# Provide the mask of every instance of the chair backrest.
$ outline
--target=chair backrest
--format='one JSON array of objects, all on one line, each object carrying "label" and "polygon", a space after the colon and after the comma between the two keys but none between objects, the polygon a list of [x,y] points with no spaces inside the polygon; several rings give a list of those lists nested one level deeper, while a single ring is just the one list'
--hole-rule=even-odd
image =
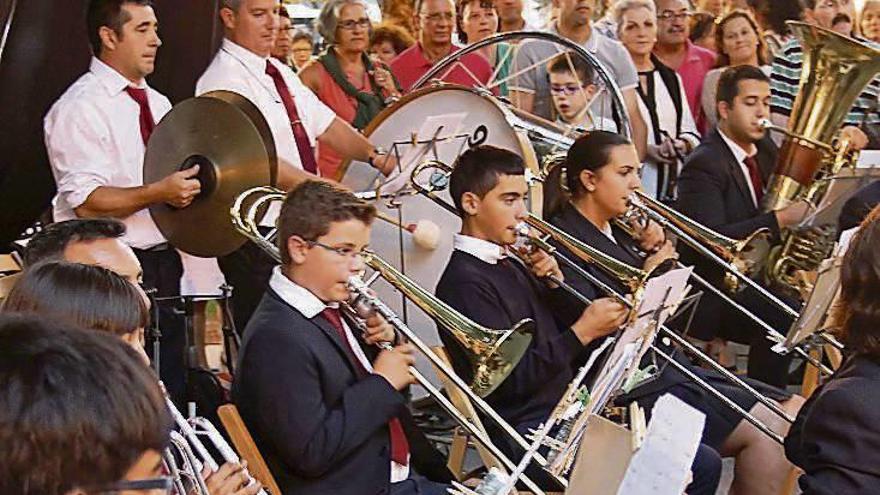
[{"label": "chair backrest", "polygon": [[240,456],[248,462],[248,470],[254,478],[261,482],[265,489],[272,495],[281,495],[282,493],[253,439],[234,404],[226,404],[218,407],[218,415]]}]

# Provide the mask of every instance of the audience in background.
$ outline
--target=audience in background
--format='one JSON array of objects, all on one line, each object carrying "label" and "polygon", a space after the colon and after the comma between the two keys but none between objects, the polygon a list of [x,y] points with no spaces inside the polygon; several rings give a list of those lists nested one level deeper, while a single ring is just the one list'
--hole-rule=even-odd
[{"label": "audience in background", "polygon": [[803,6],[800,0],[756,0],[755,17],[761,27],[764,41],[767,46],[769,60],[771,61],[787,42],[793,37],[786,23],[791,20],[797,21],[801,20],[803,13]]},{"label": "audience in background", "polygon": [[[319,17],[318,30],[328,46],[319,57],[302,68],[299,73],[300,80],[315,93],[338,117],[359,130],[363,130],[372,119],[384,108],[391,98],[400,97],[400,88],[387,66],[374,63],[367,54],[371,22],[367,14],[367,3],[363,0],[329,0],[324,4]],[[338,168],[342,161],[342,156],[326,143],[318,142],[318,169],[322,177],[336,178]]]},{"label": "audience in background", "polygon": [[[397,56],[391,63],[391,70],[405,91],[412,90],[415,83],[423,76],[439,61],[446,56],[460,49],[451,43],[456,21],[456,10],[453,0],[417,0],[415,6],[415,22],[418,27],[418,42]],[[488,61],[480,54],[472,53],[462,57],[459,64],[452,67],[444,74],[438,74],[437,77],[447,82],[468,86],[485,85],[491,77],[492,68]]]},{"label": "audience in background", "polygon": [[859,27],[862,37],[876,43],[880,43],[880,0],[867,0],[864,4],[859,17]]},{"label": "audience in background", "polygon": [[[457,0],[457,29],[458,41],[465,45],[471,44],[481,41],[498,32],[499,20],[494,0]],[[488,60],[496,74],[493,80],[497,81],[506,79],[510,71],[511,64],[513,60],[512,45],[502,42],[498,42],[484,48],[479,52]],[[507,96],[507,81],[500,83],[498,93],[502,96]]]},{"label": "audience in background", "polygon": [[660,61],[677,72],[681,76],[687,96],[688,104],[694,114],[694,118],[698,128],[703,133],[706,128],[705,119],[702,113],[700,104],[705,75],[715,65],[715,54],[711,51],[693,44],[689,38],[689,20],[691,13],[687,0],[655,0],[658,22],[658,38],[654,51]]},{"label": "audience in background", "polygon": [[716,43],[718,47],[718,57],[716,63],[716,67],[706,74],[702,97],[702,110],[709,126],[714,126],[717,122],[717,114],[715,96],[719,78],[724,69],[729,66],[748,65],[759,67],[769,76],[771,68],[766,53],[766,45],[760,33],[760,28],[751,14],[743,10],[733,10],[720,19],[718,23],[716,38]]},{"label": "audience in background", "polygon": [[391,62],[395,57],[415,43],[415,39],[411,36],[407,30],[397,25],[389,23],[381,23],[372,30],[370,41],[370,54],[378,58],[382,63],[390,66]]},{"label": "audience in background", "polygon": [[271,56],[277,59],[287,66],[290,66],[296,70],[292,65],[291,60],[291,53],[292,33],[293,29],[292,22],[286,9],[279,9],[279,21],[274,46],[271,51]]},{"label": "audience in background", "polygon": [[707,12],[699,11],[692,15],[690,23],[690,33],[689,37],[692,43],[698,46],[712,51],[717,52],[715,37],[716,29],[716,21],[717,17]]},{"label": "audience in background", "polygon": [[724,14],[725,8],[725,0],[697,0],[695,3],[696,11],[705,12],[709,14],[714,18],[719,17]]},{"label": "audience in background", "polygon": [[615,20],[618,27],[618,36],[633,60],[639,75],[639,112],[647,124],[648,136],[647,154],[644,161],[646,166],[642,170],[642,184],[648,194],[664,201],[671,201],[675,195],[675,183],[684,157],[699,144],[700,138],[686,98],[681,77],[663,63],[652,52],[657,36],[657,25],[655,8],[652,0],[622,0],[615,6]]},{"label": "audience in background", "polygon": [[536,28],[528,25],[523,16],[523,4],[524,0],[497,0],[496,7],[499,18],[499,32],[517,31],[524,30],[532,30]]},{"label": "audience in background", "polygon": [[314,50],[314,40],[311,33],[302,30],[298,30],[293,33],[291,44],[291,56],[292,68],[296,71],[300,70],[305,64],[311,60]]}]

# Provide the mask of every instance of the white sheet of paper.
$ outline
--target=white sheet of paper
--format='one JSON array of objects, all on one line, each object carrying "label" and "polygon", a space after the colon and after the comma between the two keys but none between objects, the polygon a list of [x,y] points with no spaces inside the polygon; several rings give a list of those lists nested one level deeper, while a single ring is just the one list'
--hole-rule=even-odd
[{"label": "white sheet of paper", "polygon": [[282,203],[281,201],[271,201],[268,206],[266,212],[262,218],[258,223],[258,226],[262,227],[273,228],[276,226],[277,220],[280,214]]},{"label": "white sheet of paper", "polygon": [[705,423],[705,414],[692,407],[670,394],[666,394],[658,399],[653,409],[651,418],[643,443],[632,459],[617,493],[621,495],[681,495],[690,481],[690,469],[697,450]]},{"label": "white sheet of paper", "polygon": [[856,168],[869,168],[880,167],[880,150],[863,150],[859,152],[859,157],[856,164]]},{"label": "white sheet of paper", "polygon": [[412,170],[427,157],[431,157],[430,153],[435,141],[441,141],[450,139],[459,134],[461,126],[468,114],[459,112],[428,117],[422,124],[415,136],[417,142],[431,140],[431,142],[414,145],[410,144],[398,144],[398,151],[400,155],[398,170],[391,174],[381,188],[381,194],[394,194],[407,187],[409,183]]}]

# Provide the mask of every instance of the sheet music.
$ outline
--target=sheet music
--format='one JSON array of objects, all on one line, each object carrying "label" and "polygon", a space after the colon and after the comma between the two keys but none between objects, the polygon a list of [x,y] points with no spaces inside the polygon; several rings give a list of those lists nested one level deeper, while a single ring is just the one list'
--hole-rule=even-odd
[{"label": "sheet music", "polygon": [[416,143],[396,144],[397,152],[400,153],[397,171],[391,174],[382,186],[381,193],[386,194],[394,194],[407,187],[409,183],[412,170],[420,163],[427,159],[433,158],[432,148],[439,142],[448,141],[459,135],[462,124],[467,117],[467,113],[455,113],[430,116],[423,122],[417,133],[413,134],[412,141]]},{"label": "sheet music", "polygon": [[681,495],[691,480],[690,469],[698,447],[705,423],[705,414],[697,410],[670,394],[666,394],[658,399],[652,411],[652,418],[648,426],[644,441],[632,459],[617,493],[621,495]]}]

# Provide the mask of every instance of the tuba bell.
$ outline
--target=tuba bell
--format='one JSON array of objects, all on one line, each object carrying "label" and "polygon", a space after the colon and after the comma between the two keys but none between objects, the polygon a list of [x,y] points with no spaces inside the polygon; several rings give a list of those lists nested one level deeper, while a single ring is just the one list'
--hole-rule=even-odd
[{"label": "tuba bell", "polygon": [[[868,45],[826,29],[800,22],[787,22],[803,45],[803,65],[798,93],[794,102],[787,130],[765,123],[766,128],[784,133],[784,138],[775,170],[763,200],[763,210],[767,212],[780,209],[792,203],[803,200],[815,205],[819,203],[827,190],[828,180],[844,169],[853,167],[857,158],[846,140],[837,138],[836,134],[859,95],[880,70],[880,51]],[[765,276],[772,283],[798,291],[809,290],[798,272],[816,270],[820,262],[829,255],[836,239],[836,225],[819,225],[809,229],[790,229],[783,233],[782,244],[770,253]]]}]

